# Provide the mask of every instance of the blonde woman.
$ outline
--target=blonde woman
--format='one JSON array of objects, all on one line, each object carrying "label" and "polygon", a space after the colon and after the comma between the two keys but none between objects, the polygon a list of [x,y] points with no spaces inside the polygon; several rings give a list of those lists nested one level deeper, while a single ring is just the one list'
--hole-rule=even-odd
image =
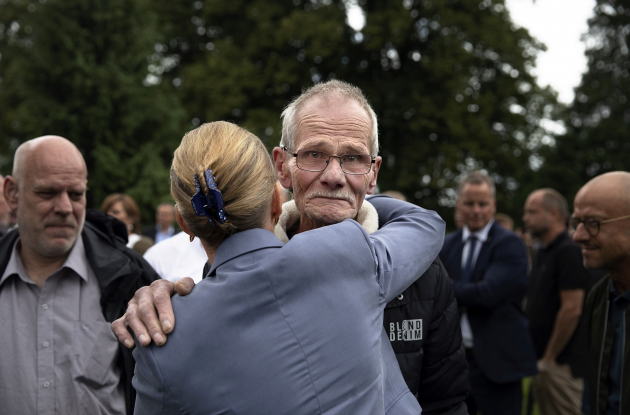
[{"label": "blonde woman", "polygon": [[135,414],[351,414],[420,413],[419,404],[406,388],[387,338],[382,340],[383,307],[413,282],[412,278],[426,270],[441,248],[445,224],[435,213],[384,196],[370,199],[385,226],[370,235],[353,219],[296,235],[285,246],[272,232],[281,211],[281,190],[275,179],[273,164],[262,142],[246,130],[226,122],[207,123],[185,135],[175,154],[171,170],[171,193],[177,203],[176,218],[183,231],[193,238],[199,238],[213,267],[189,296],[172,298],[177,325],[164,346],[138,346],[133,353],[137,361],[133,384],[137,391]]}]

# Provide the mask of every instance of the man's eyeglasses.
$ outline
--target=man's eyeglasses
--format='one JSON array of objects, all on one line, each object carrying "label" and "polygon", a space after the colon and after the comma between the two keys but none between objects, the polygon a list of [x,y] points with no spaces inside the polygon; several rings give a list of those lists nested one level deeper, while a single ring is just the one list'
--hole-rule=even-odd
[{"label": "man's eyeglasses", "polygon": [[569,220],[569,225],[573,230],[577,230],[577,227],[582,223],[588,233],[591,237],[595,237],[599,233],[601,224],[605,224],[630,218],[630,214],[626,216],[604,220],[599,220],[592,218],[587,218],[582,220],[572,216]]},{"label": "man's eyeglasses", "polygon": [[305,150],[299,150],[295,153],[291,152],[288,148],[282,147],[283,149],[296,158],[296,166],[302,170],[314,172],[319,172],[325,170],[329,164],[331,158],[338,158],[341,169],[344,173],[352,175],[363,175],[370,172],[373,164],[375,163],[375,158],[368,154],[344,154],[340,156],[334,156],[324,151],[303,149]]}]

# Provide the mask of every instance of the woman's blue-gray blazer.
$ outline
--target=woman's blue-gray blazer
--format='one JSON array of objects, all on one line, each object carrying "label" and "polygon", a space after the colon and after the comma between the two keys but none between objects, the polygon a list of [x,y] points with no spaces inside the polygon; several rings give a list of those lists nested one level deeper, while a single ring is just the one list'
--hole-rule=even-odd
[{"label": "woman's blue-gray blazer", "polygon": [[137,347],[133,354],[137,361],[133,384],[137,391],[135,414],[381,414],[420,413],[418,403],[408,391],[382,327],[384,306],[427,269],[439,252],[444,238],[444,223],[437,214],[388,197],[374,197],[370,201],[378,211],[382,229],[369,235],[353,220],[298,234],[284,246],[271,232],[259,228],[231,235],[218,248],[209,274],[188,296],[172,298],[177,325],[164,346]]}]

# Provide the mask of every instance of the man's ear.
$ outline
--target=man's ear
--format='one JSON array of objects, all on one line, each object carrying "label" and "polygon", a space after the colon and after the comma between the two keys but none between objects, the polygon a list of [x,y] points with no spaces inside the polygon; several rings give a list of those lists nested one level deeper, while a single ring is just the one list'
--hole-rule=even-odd
[{"label": "man's ear", "polygon": [[273,157],[277,181],[286,189],[290,189],[292,185],[292,181],[289,166],[289,157],[285,156],[285,151],[279,147],[275,147],[273,150]]},{"label": "man's ear", "polygon": [[190,236],[195,236],[190,230],[180,213],[177,205],[175,205],[175,216],[176,220],[182,231]]},{"label": "man's ear", "polygon": [[7,203],[11,210],[17,210],[18,196],[18,186],[16,180],[11,176],[6,176],[3,185],[3,189],[2,189],[4,197]]},{"label": "man's ear", "polygon": [[368,195],[371,195],[373,193],[377,183],[377,176],[381,165],[382,159],[379,155],[377,158],[376,156],[375,162],[372,167],[372,171],[368,174],[371,174],[372,176],[370,180],[367,192]]},{"label": "man's ear", "polygon": [[274,222],[278,219],[282,212],[283,199],[282,196],[282,188],[280,184],[276,181],[272,206],[272,217]]}]

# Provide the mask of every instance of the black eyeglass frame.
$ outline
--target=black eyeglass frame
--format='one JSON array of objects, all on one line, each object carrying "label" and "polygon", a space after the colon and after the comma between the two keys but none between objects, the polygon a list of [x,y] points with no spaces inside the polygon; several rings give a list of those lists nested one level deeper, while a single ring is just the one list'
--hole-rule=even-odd
[{"label": "black eyeglass frame", "polygon": [[[340,167],[345,174],[354,175],[365,175],[371,172],[372,166],[376,161],[376,157],[369,155],[371,159],[368,171],[364,173],[354,173],[346,172],[343,167],[343,163],[340,158],[344,156],[355,155],[353,154],[343,154],[340,156],[329,155],[329,157],[326,163],[326,167],[320,170],[311,170],[303,168],[299,166],[297,160],[298,154],[297,152],[293,152],[285,146],[283,146],[282,149],[291,155],[296,158],[296,167],[304,171],[315,172],[320,172],[325,170],[328,166],[331,158],[338,158],[339,163]],[[320,151],[327,154],[329,153],[322,151]],[[360,153],[356,155],[361,155]]]},{"label": "black eyeglass frame", "polygon": [[[573,230],[577,230],[577,228],[580,224],[584,224],[585,229],[590,236],[594,237],[598,235],[602,224],[628,219],[630,219],[630,214],[625,216],[603,220],[599,220],[592,218],[586,218],[583,220],[573,217],[569,218],[568,224]],[[596,227],[596,231],[594,233],[590,231],[590,226],[594,226]]]}]

